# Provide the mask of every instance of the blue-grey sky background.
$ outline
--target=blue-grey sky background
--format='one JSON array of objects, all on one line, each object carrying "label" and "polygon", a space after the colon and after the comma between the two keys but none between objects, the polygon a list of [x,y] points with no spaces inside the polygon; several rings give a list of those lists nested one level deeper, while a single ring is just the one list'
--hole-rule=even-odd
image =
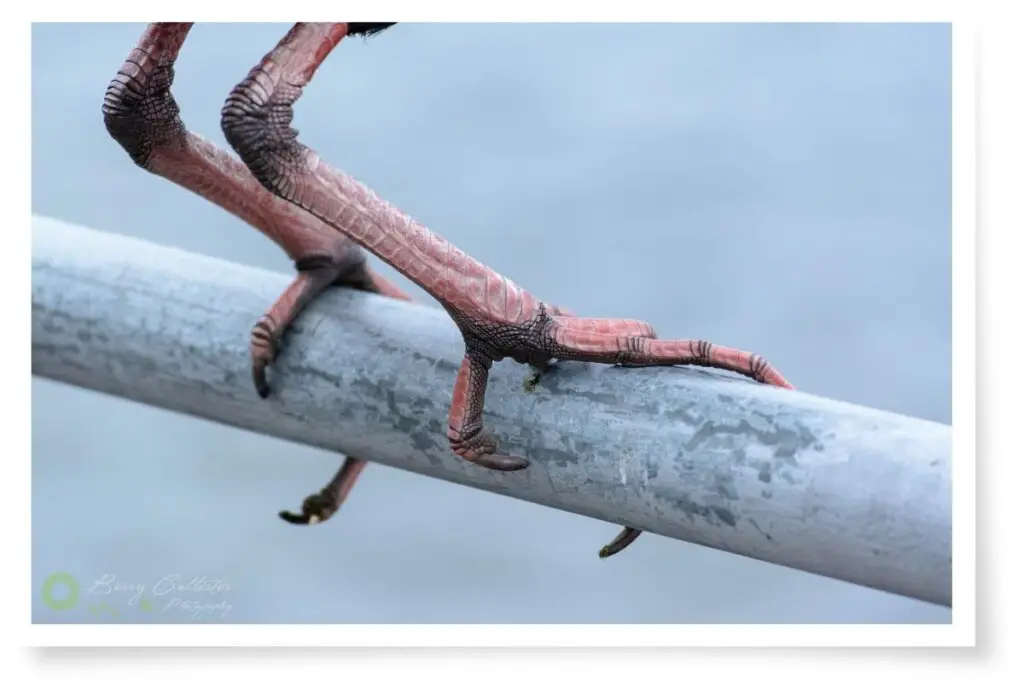
[{"label": "blue-grey sky background", "polygon": [[[946,423],[951,421],[951,32],[949,25],[400,24],[375,39],[342,44],[328,59],[297,106],[295,124],[306,143],[472,255],[547,299],[588,316],[646,318],[663,337],[698,337],[762,353],[801,390]],[[169,573],[226,580],[234,622],[949,622],[950,610],[647,534],[613,560],[599,561],[594,552],[617,531],[609,524],[371,464],[338,517],[314,531],[289,527],[275,515],[327,481],[339,456],[36,379],[33,384],[33,616],[36,621],[182,620],[181,612],[144,613],[116,600],[120,616],[49,611],[37,596],[44,576],[66,570],[85,584],[110,573],[120,582],[153,584]],[[126,24],[36,24],[33,29],[33,204],[34,212],[284,272],[292,266],[274,244],[223,210],[135,166],[104,129],[100,108],[105,89],[145,26]],[[286,24],[198,24],[183,47],[173,91],[188,127],[226,147],[219,125],[219,110],[230,90],[288,29]],[[422,303],[435,305],[421,290],[373,259]],[[494,590],[494,572],[516,577]],[[493,518],[510,522],[496,535]]]}]

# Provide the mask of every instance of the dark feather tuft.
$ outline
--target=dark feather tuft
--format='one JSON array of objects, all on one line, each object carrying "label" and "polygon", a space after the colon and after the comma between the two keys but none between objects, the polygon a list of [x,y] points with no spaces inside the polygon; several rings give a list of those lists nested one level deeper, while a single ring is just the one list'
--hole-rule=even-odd
[{"label": "dark feather tuft", "polygon": [[351,36],[361,36],[368,38],[378,34],[395,25],[398,22],[382,23],[353,23],[347,23],[347,34]]}]

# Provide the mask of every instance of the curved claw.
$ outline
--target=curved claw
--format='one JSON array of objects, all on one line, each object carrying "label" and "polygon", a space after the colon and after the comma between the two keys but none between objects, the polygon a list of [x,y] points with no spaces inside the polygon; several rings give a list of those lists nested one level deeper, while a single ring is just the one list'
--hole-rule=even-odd
[{"label": "curved claw", "polygon": [[[490,433],[477,427],[476,431],[470,436],[461,435],[458,428],[450,423],[448,432],[449,444],[456,455],[479,466],[498,471],[512,471],[521,470],[529,466],[529,462],[526,458],[519,456],[506,455],[497,453],[497,442]],[[466,416],[464,412],[456,409],[458,401],[453,401],[452,413],[459,416],[455,419],[461,421]]]},{"label": "curved claw", "polygon": [[334,498],[323,491],[319,493],[310,495],[303,502],[300,514],[285,510],[278,513],[280,519],[295,525],[305,525],[310,526],[328,520],[338,508],[338,504]]},{"label": "curved claw", "polygon": [[308,525],[317,523],[320,519],[314,519],[307,515],[297,514],[286,510],[278,512],[278,516],[285,521],[295,525]]},{"label": "curved claw", "polygon": [[625,526],[622,531],[608,544],[603,547],[599,552],[599,557],[603,559],[607,558],[623,550],[631,544],[642,532]]},{"label": "curved claw", "polygon": [[268,398],[271,392],[271,388],[266,378],[266,368],[270,365],[269,361],[262,359],[258,359],[254,357],[252,361],[252,376],[254,385],[258,396],[262,399]]},{"label": "curved claw", "polygon": [[505,455],[494,453],[487,453],[477,457],[473,462],[489,469],[501,471],[515,471],[524,469],[529,466],[529,461],[522,457],[516,456]]}]

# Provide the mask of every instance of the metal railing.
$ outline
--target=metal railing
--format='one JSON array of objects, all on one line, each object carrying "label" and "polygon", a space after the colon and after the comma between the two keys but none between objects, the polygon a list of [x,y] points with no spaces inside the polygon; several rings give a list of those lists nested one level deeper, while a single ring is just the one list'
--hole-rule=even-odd
[{"label": "metal railing", "polygon": [[[449,451],[444,425],[463,346],[456,328],[440,309],[337,288],[320,298],[297,320],[271,373],[273,396],[262,401],[252,388],[247,341],[253,324],[290,281],[287,276],[37,216],[33,217],[33,375],[583,515],[946,606],[951,604],[951,427],[692,368],[621,368],[562,362],[529,394],[521,386],[529,370],[508,360],[493,367],[485,418],[503,446],[532,460],[527,470],[501,474],[464,462]],[[580,548],[580,562],[597,561],[596,548]]]}]

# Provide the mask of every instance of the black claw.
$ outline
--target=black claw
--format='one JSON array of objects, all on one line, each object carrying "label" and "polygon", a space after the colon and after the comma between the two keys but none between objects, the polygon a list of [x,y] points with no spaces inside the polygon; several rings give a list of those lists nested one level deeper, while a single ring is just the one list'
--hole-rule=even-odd
[{"label": "black claw", "polygon": [[522,457],[518,456],[512,456],[490,453],[481,456],[474,461],[477,464],[492,470],[503,471],[516,471],[524,469],[529,466],[529,461]]},{"label": "black claw", "polygon": [[254,385],[257,393],[261,399],[267,399],[271,392],[271,388],[266,378],[266,365],[261,364],[254,364],[252,368],[252,373]]},{"label": "black claw", "polygon": [[279,511],[278,516],[285,521],[297,525],[312,525],[326,521],[336,512],[338,505],[334,497],[325,491],[308,496],[303,502],[300,514],[287,511]]},{"label": "black claw", "polygon": [[630,545],[641,533],[639,530],[625,527],[612,542],[602,548],[599,552],[599,557],[603,559],[610,557],[620,552]]},{"label": "black claw", "polygon": [[305,515],[301,515],[288,511],[281,511],[277,514],[281,519],[295,525],[309,525],[309,517]]}]

